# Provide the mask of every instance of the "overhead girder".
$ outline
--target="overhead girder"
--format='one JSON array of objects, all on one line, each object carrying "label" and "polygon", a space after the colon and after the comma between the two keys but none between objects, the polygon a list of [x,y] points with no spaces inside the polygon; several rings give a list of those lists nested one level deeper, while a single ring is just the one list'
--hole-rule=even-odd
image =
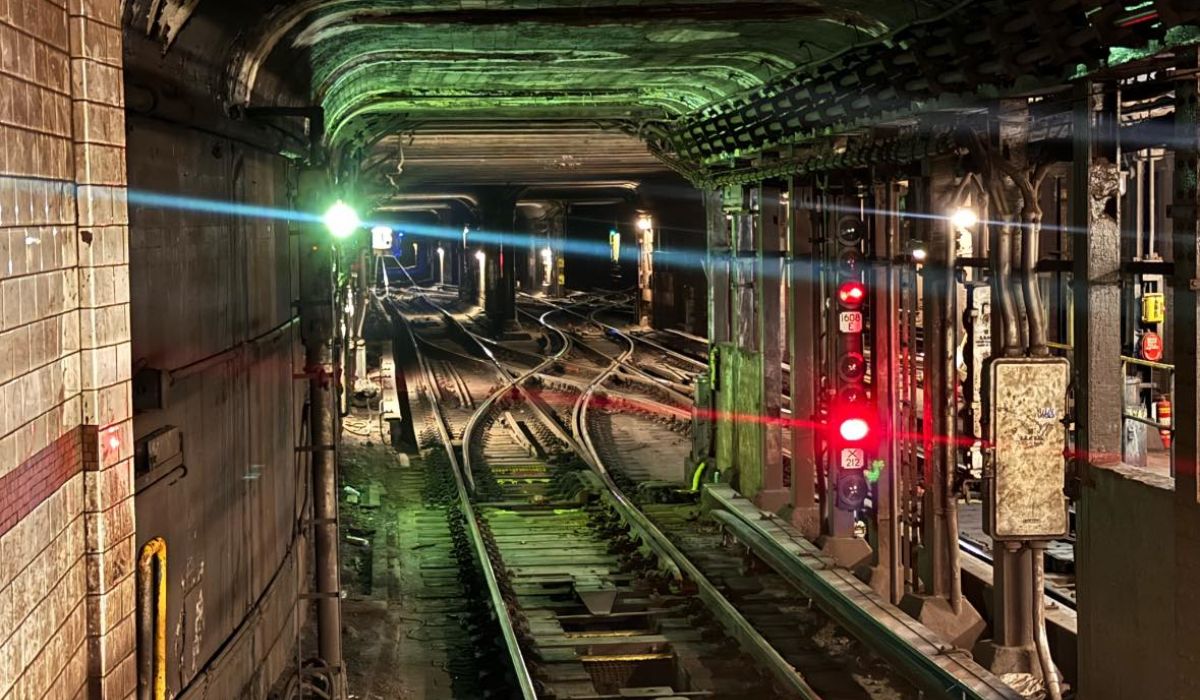
[{"label": "overhead girder", "polygon": [[1161,18],[1158,22],[1129,23],[1120,0],[1060,0],[1049,5],[1043,0],[968,0],[942,15],[914,24],[876,42],[851,47],[830,58],[775,79],[767,85],[713,104],[681,120],[673,134],[673,149],[690,159],[716,165],[737,157],[861,127],[897,116],[977,105],[979,97],[993,98],[1009,94],[1028,94],[1065,83],[1077,75],[1140,53],[1124,47],[1161,47],[1175,21],[1195,21],[1200,12],[1191,0],[1164,0],[1154,3]]}]

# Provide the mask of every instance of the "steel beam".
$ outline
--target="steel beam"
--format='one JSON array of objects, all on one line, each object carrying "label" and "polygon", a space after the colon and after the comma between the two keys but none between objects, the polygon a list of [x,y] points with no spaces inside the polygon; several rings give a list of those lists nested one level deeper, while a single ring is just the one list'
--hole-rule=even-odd
[{"label": "steel beam", "polygon": [[[938,219],[924,219],[920,223],[927,246],[927,262],[924,267],[923,306],[924,369],[922,436],[923,440],[925,495],[923,514],[923,559],[921,569],[925,592],[938,597],[948,598],[952,587],[949,557],[947,510],[945,506],[947,489],[953,488],[946,479],[947,469],[955,460],[954,446],[955,418],[953,414],[954,346],[952,333],[954,280],[952,267],[954,242],[948,223]],[[950,189],[952,173],[946,160],[927,161],[925,174],[920,179],[919,211],[942,215],[951,208]]]},{"label": "steel beam", "polygon": [[[1088,695],[1088,663],[1107,663],[1092,657],[1088,646],[1107,610],[1094,609],[1090,594],[1089,549],[1093,546],[1089,524],[1092,519],[1109,519],[1113,513],[1092,512],[1091,470],[1098,465],[1111,465],[1121,461],[1123,384],[1119,334],[1121,307],[1119,271],[1121,242],[1120,237],[1116,125],[1118,118],[1115,99],[1106,96],[1100,86],[1085,80],[1076,87],[1073,129],[1074,155],[1070,198],[1072,263],[1075,396],[1075,466],[1081,486],[1077,506],[1076,566],[1079,636],[1080,695]],[[1106,552],[1098,556],[1113,556]]]},{"label": "steel beam", "polygon": [[[892,262],[899,253],[899,188],[895,181],[889,178],[873,187],[871,233],[873,258],[882,262],[870,268],[872,355],[872,379],[873,399],[877,408],[880,435],[895,435],[899,397],[897,391],[899,335],[899,272]],[[875,564],[872,575],[872,587],[897,605],[905,593],[904,567],[901,554],[899,520],[900,516],[899,441],[893,438],[885,441],[877,457],[883,462],[875,493]]]},{"label": "steel beam", "polygon": [[711,347],[731,340],[730,314],[730,231],[722,203],[722,193],[717,190],[706,190],[704,196],[707,224],[706,228],[707,240],[707,268],[709,285],[708,306],[708,336]]},{"label": "steel beam", "polygon": [[759,208],[755,215],[756,238],[758,257],[756,268],[757,283],[755,287],[759,334],[759,348],[762,358],[762,401],[760,414],[762,418],[762,475],[761,490],[755,497],[756,504],[768,511],[777,512],[788,502],[788,494],[784,486],[781,415],[783,342],[781,301],[783,266],[781,230],[782,204],[780,187],[762,184],[759,188]]},{"label": "steel beam", "polygon": [[1200,697],[1200,672],[1196,669],[1200,654],[1200,641],[1195,633],[1196,622],[1200,617],[1200,594],[1193,583],[1200,577],[1200,514],[1197,501],[1200,466],[1200,297],[1200,181],[1200,48],[1184,48],[1175,93],[1175,151],[1174,192],[1172,208],[1174,274],[1171,279],[1173,294],[1171,317],[1175,368],[1174,435],[1175,509],[1174,528],[1176,649],[1175,668],[1175,697]]},{"label": "steel beam", "polygon": [[813,220],[815,205],[813,188],[808,186],[793,187],[790,199],[788,273],[788,311],[787,326],[789,345],[791,416],[793,423],[790,430],[792,523],[812,541],[821,535],[821,516],[817,493],[818,447],[815,430],[811,426],[817,415],[817,369],[818,317],[817,304],[819,299],[818,278],[819,261],[814,252]]}]

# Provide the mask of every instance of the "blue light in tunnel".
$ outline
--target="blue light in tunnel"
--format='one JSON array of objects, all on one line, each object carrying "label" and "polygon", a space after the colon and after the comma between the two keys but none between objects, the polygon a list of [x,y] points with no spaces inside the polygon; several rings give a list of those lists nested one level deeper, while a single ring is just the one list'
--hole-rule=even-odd
[{"label": "blue light in tunnel", "polygon": [[125,192],[127,201],[131,205],[197,212],[310,223],[320,223],[322,219],[321,215],[291,209],[245,204],[227,201],[157,193],[140,190],[129,189]]}]

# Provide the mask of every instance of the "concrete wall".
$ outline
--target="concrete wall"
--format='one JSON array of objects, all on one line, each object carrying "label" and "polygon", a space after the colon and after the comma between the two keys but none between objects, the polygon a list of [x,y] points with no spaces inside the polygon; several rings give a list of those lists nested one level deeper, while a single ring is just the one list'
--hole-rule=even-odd
[{"label": "concrete wall", "polygon": [[0,8],[0,698],[126,698],[134,692],[134,558],[131,456],[123,104],[119,0],[4,0]]},{"label": "concrete wall", "polygon": [[[137,412],[133,423],[138,440],[168,425],[181,431],[185,472],[139,474],[137,531],[139,542],[161,535],[169,544],[168,688],[172,694],[188,689],[188,697],[261,698],[294,653],[299,624],[295,602],[305,546],[299,523],[308,466],[296,456],[305,386],[291,378],[304,364],[295,358],[299,334],[292,312],[294,252],[286,221],[156,206],[130,207],[132,353],[136,366],[167,372],[170,378],[162,407]],[[158,193],[287,209],[287,161],[234,141],[154,119],[129,118],[130,188]]]},{"label": "concrete wall", "polygon": [[1176,587],[1191,583],[1178,577],[1172,536],[1175,528],[1175,496],[1172,480],[1128,467],[1100,468],[1088,468],[1077,515],[1079,537],[1076,550],[1078,588],[1080,696],[1092,700],[1182,697],[1175,694],[1176,652]]}]

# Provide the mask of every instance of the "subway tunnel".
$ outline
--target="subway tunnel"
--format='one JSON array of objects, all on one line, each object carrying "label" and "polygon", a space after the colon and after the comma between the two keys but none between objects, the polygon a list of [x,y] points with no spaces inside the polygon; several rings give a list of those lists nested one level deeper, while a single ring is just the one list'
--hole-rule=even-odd
[{"label": "subway tunnel", "polygon": [[1077,698],[1200,698],[1200,546],[1200,316],[1200,7],[1192,0],[0,0],[0,699],[580,698]]}]

